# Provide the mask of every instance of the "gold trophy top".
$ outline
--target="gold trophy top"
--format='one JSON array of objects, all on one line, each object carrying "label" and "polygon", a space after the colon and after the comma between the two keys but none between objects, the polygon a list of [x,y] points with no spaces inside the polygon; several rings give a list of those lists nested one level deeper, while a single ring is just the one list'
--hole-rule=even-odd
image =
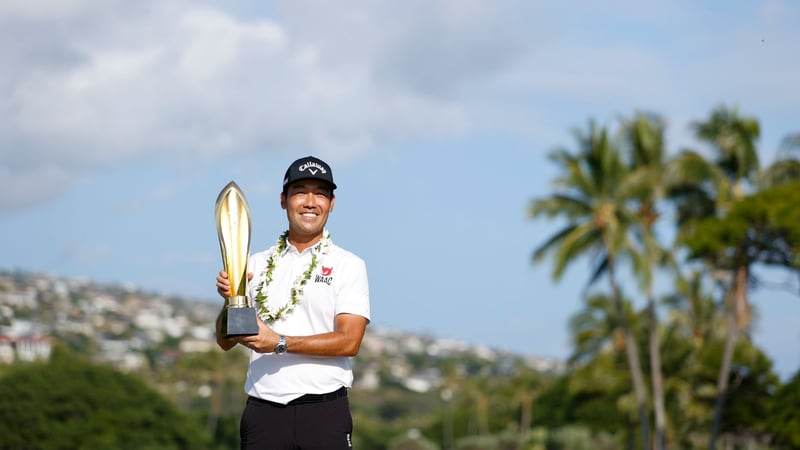
[{"label": "gold trophy top", "polygon": [[224,269],[227,273],[230,281],[230,291],[228,297],[228,306],[235,307],[249,307],[249,302],[247,298],[247,266],[249,254],[251,231],[251,225],[249,208],[243,193],[236,183],[232,181],[221,190],[216,202],[215,213],[218,234]]}]

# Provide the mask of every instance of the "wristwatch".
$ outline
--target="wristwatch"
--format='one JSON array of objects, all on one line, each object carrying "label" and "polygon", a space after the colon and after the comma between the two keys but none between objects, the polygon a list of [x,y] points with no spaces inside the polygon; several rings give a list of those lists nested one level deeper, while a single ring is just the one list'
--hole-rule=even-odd
[{"label": "wristwatch", "polygon": [[282,355],[286,353],[287,351],[286,336],[282,335],[280,335],[277,344],[275,345],[274,352],[277,355]]}]

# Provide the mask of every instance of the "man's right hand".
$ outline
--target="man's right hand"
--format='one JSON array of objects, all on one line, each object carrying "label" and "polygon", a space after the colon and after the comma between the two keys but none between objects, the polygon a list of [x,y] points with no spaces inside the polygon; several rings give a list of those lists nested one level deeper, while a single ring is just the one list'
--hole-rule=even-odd
[{"label": "man's right hand", "polygon": [[[230,291],[231,287],[227,272],[225,270],[221,270],[216,278],[216,283],[218,294],[225,299],[226,299],[232,296]],[[247,275],[247,280],[250,281],[253,277],[253,273],[249,272]]]},{"label": "man's right hand", "polygon": [[221,269],[216,279],[216,283],[218,294],[225,299],[230,297],[230,283],[227,272]]}]

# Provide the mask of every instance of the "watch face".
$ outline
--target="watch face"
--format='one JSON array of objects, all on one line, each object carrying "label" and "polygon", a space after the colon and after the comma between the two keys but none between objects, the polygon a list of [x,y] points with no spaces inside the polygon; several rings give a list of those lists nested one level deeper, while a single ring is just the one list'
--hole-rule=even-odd
[{"label": "watch face", "polygon": [[275,347],[274,352],[277,354],[283,354],[287,352],[286,337],[281,335],[278,342]]}]

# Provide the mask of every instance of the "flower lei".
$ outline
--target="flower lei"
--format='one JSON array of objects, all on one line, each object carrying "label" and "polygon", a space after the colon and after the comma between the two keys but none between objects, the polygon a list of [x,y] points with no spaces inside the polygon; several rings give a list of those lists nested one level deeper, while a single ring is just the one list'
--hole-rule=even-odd
[{"label": "flower lei", "polygon": [[256,291],[255,301],[258,305],[258,314],[262,321],[270,323],[284,318],[290,314],[301,300],[304,287],[319,262],[320,256],[327,254],[332,243],[328,230],[324,230],[323,235],[319,242],[313,247],[311,261],[308,267],[297,279],[292,287],[289,301],[275,311],[271,311],[268,305],[268,297],[266,288],[272,283],[277,257],[282,254],[288,244],[288,229],[279,237],[275,249],[269,257],[263,279]]}]

